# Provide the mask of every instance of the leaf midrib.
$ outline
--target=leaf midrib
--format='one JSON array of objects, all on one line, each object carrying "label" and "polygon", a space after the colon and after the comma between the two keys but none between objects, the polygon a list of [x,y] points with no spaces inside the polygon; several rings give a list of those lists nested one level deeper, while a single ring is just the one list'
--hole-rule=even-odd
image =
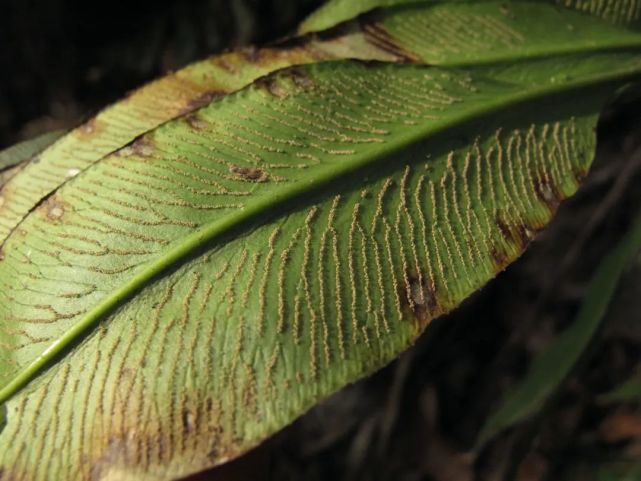
[{"label": "leaf midrib", "polygon": [[[438,62],[435,66],[446,68],[459,68],[484,67],[503,64],[514,65],[523,62],[563,56],[589,54],[622,53],[637,50],[641,47],[641,35],[634,38],[600,43],[599,45],[579,44],[556,46],[549,48],[532,49],[528,50],[526,49],[515,52],[504,54],[491,55],[485,54],[481,57],[474,59],[470,59]],[[428,62],[429,58],[424,60]]]},{"label": "leaf midrib", "polygon": [[102,300],[62,335],[54,341],[33,361],[8,382],[0,391],[0,404],[6,402],[36,377],[57,356],[85,335],[124,301],[145,287],[151,282],[210,243],[256,220],[269,218],[269,212],[284,207],[288,204],[299,205],[296,201],[320,193],[322,189],[330,186],[342,178],[350,176],[373,165],[391,154],[415,143],[490,114],[494,114],[518,104],[577,89],[641,79],[641,65],[633,69],[593,76],[564,83],[523,90],[486,101],[435,125],[430,123],[423,129],[397,136],[395,140],[382,145],[376,153],[358,156],[348,161],[330,165],[307,178],[280,188],[249,203],[245,207],[207,224],[172,247]]}]

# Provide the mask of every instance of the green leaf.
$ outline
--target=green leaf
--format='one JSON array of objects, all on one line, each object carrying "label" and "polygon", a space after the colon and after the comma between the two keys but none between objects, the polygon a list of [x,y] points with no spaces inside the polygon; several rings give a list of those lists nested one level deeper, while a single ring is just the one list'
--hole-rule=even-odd
[{"label": "green leaf", "polygon": [[362,29],[368,41],[393,54],[411,59],[416,62],[442,66],[474,66],[490,64],[511,64],[515,62],[537,58],[546,59],[552,56],[600,51],[614,51],[638,46],[639,33],[610,25],[598,19],[543,3],[486,1],[463,3],[443,2],[404,6],[386,9],[370,16]]},{"label": "green leaf", "polygon": [[586,292],[579,312],[573,324],[567,329],[549,346],[535,357],[527,374],[506,396],[498,410],[488,419],[479,436],[479,445],[483,444],[501,431],[525,419],[538,411],[568,376],[585,351],[596,334],[604,318],[621,276],[641,247],[641,217],[616,247],[604,259],[597,270]]},{"label": "green leaf", "polygon": [[[467,0],[330,0],[310,15],[299,27],[299,33],[309,33],[327,29],[377,8],[407,5],[452,4]],[[603,19],[615,24],[638,27],[641,20],[641,1],[637,0],[545,0],[537,2],[531,2],[532,6],[536,3],[546,3],[555,4]],[[508,0],[501,3],[507,8],[509,4],[517,0]],[[459,32],[450,31],[448,37],[457,36]],[[477,0],[477,4],[486,0]],[[554,33],[553,28],[547,33]]]},{"label": "green leaf", "polygon": [[391,60],[390,55],[383,52],[377,54],[376,48],[348,34],[337,33],[321,39],[303,38],[293,44],[260,49],[249,48],[223,54],[196,63],[138,89],[121,101],[107,108],[92,119],[71,132],[40,155],[39,162],[28,165],[9,180],[0,193],[0,244],[39,203],[66,182],[105,157],[132,142],[141,135],[171,120],[189,113],[229,93],[244,87],[259,77],[283,67],[340,57]]},{"label": "green leaf", "polygon": [[[74,177],[29,216],[4,245],[0,273],[0,357],[9,419],[0,436],[0,465],[10,479],[172,479],[218,464],[249,449],[337,389],[387,363],[410,344],[432,318],[451,309],[519,255],[530,238],[549,220],[560,200],[574,192],[593,158],[595,125],[600,106],[618,86],[641,75],[641,57],[631,54],[564,61],[570,74],[562,83],[509,83],[437,68],[337,62],[285,70],[203,108],[194,116],[168,123]],[[535,64],[528,77],[540,75]]]},{"label": "green leaf", "polygon": [[[352,19],[357,16],[377,8],[392,7],[402,5],[408,5],[421,3],[421,0],[329,0],[313,13],[299,25],[298,32],[303,34],[325,30],[336,26],[341,23]],[[426,4],[435,2],[432,0],[422,0]]]},{"label": "green leaf", "polygon": [[[77,129],[43,153],[39,162],[28,166],[7,184],[0,195],[0,243],[18,227],[28,213],[40,202],[71,178],[148,131],[179,116],[184,115],[250,83],[259,77],[283,67],[317,61],[341,58],[412,62],[446,66],[511,65],[521,60],[537,58],[544,59],[563,54],[620,51],[640,45],[639,36],[588,17],[541,3],[513,3],[507,6],[503,1],[458,4],[449,2],[418,4],[381,11],[367,21],[353,23],[322,35],[310,35],[282,45],[263,49],[249,49],[223,54],[195,64],[142,88]],[[549,68],[561,68],[563,63],[553,62]]]},{"label": "green leaf", "polygon": [[[520,16],[538,9],[552,21],[592,26],[566,38],[569,47],[525,37],[536,44],[536,56],[527,47],[478,43],[478,63],[462,57],[450,61],[469,70],[350,61],[326,62],[286,69],[252,81],[275,66],[267,52],[286,65],[351,55],[357,49],[364,58],[400,60],[408,53],[373,45],[365,26],[296,41],[287,48],[307,47],[295,55],[278,49],[241,52],[212,60],[232,83],[218,99],[163,110],[156,101],[194,98],[191,80],[210,86],[218,77],[206,78],[207,66],[180,88],[147,90],[134,102],[123,102],[54,146],[61,150],[40,157],[47,170],[30,178],[50,182],[38,187],[42,199],[25,207],[9,194],[0,222],[8,221],[0,258],[0,395],[8,419],[0,435],[0,472],[10,479],[174,479],[220,463],[247,451],[332,392],[390,361],[416,339],[431,319],[450,310],[513,261],[553,214],[561,200],[574,193],[590,165],[594,150],[594,128],[602,104],[623,85],[641,78],[640,37],[568,11],[513,4],[518,14],[505,20],[529,29]],[[376,23],[412,13],[405,8],[381,14]],[[500,13],[497,2],[475,7],[486,16]],[[435,9],[413,9],[413,18],[432,18]],[[255,55],[270,61],[252,71],[241,65],[255,62]],[[19,191],[18,176],[3,188],[3,195]],[[429,45],[416,42],[416,63]],[[473,12],[474,4],[459,4],[457,13]],[[241,66],[236,70],[227,63],[235,57]],[[27,168],[18,174],[28,186]],[[510,55],[496,56],[499,46]]]},{"label": "green leaf", "polygon": [[641,477],[641,464],[637,461],[620,461],[618,462],[614,462],[608,463],[598,466],[595,481],[638,481]]},{"label": "green leaf", "polygon": [[641,375],[636,374],[625,382],[611,391],[598,397],[599,402],[606,404],[633,402],[638,402],[641,398]]},{"label": "green leaf", "polygon": [[23,167],[27,162],[61,137],[66,132],[62,130],[49,132],[32,139],[18,143],[10,147],[0,151],[0,189],[8,179],[12,177],[18,169]]}]

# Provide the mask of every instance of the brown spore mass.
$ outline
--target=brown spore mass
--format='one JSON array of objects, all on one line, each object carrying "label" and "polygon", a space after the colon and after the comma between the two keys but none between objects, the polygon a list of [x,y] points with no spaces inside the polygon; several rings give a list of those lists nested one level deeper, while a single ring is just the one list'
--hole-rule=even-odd
[{"label": "brown spore mass", "polygon": [[245,181],[261,183],[267,181],[269,177],[268,173],[262,170],[257,168],[237,166],[238,165],[232,165],[229,169],[231,173],[235,174],[238,178]]}]

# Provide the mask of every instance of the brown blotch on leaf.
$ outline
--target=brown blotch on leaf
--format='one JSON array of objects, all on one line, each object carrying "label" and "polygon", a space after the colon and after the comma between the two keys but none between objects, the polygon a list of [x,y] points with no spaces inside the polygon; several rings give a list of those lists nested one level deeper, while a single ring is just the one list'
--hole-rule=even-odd
[{"label": "brown blotch on leaf", "polygon": [[501,216],[497,216],[496,221],[497,226],[501,235],[507,244],[515,246],[518,250],[524,249],[531,239],[531,235],[532,231],[522,224],[511,224],[504,220]]},{"label": "brown blotch on leaf", "polygon": [[268,76],[259,79],[255,81],[256,87],[263,90],[273,97],[284,98],[288,96],[286,89],[279,83],[278,79],[272,76]]},{"label": "brown blotch on leaf", "polygon": [[492,262],[495,272],[499,272],[505,269],[508,264],[510,260],[510,257],[506,250],[501,246],[495,245],[491,247],[490,253]]},{"label": "brown blotch on leaf", "polygon": [[290,78],[297,87],[307,90],[312,88],[315,84],[312,78],[308,74],[304,73],[301,69],[295,68],[291,68],[286,72],[286,76]]},{"label": "brown blotch on leaf", "polygon": [[183,429],[186,434],[196,431],[196,418],[195,414],[190,411],[186,409],[182,413],[182,419]]},{"label": "brown blotch on leaf", "polygon": [[407,272],[404,278],[404,282],[399,285],[399,289],[398,296],[400,300],[402,309],[411,315],[418,323],[420,327],[424,327],[432,319],[444,312],[443,307],[439,305],[435,288],[429,284],[426,275],[420,275],[414,272]]},{"label": "brown blotch on leaf", "polygon": [[240,450],[237,446],[237,441],[227,434],[227,436],[220,426],[210,426],[209,432],[210,446],[206,457],[212,462],[218,464],[225,462],[236,457],[240,454]]},{"label": "brown blotch on leaf", "polygon": [[555,212],[561,202],[565,197],[558,189],[556,185],[552,183],[548,183],[544,180],[539,178],[535,182],[534,187],[537,198],[544,204],[548,206],[550,212]]},{"label": "brown blotch on leaf", "polygon": [[122,157],[127,157],[131,155],[136,155],[142,157],[151,157],[155,151],[155,147],[152,138],[148,135],[144,135],[137,138],[121,149],[116,152],[116,155]]},{"label": "brown blotch on leaf", "polygon": [[257,64],[261,62],[263,55],[263,51],[268,49],[260,49],[253,46],[249,46],[240,50],[239,53],[246,62],[253,64]]},{"label": "brown blotch on leaf", "polygon": [[58,200],[54,197],[45,202],[43,206],[46,212],[46,218],[51,221],[56,221],[60,220],[63,216],[65,212],[65,206],[63,202]]},{"label": "brown blotch on leaf", "polygon": [[212,90],[210,91],[206,91],[195,97],[186,102],[184,106],[180,109],[179,114],[182,115],[187,114],[207,105],[216,99],[222,97],[228,93],[223,91],[217,90]]},{"label": "brown blotch on leaf", "polygon": [[422,59],[418,55],[405,49],[381,24],[374,21],[376,11],[372,14],[363,16],[361,23],[361,28],[364,34],[366,41],[382,51],[394,57],[399,61],[403,62],[414,63],[418,62]]},{"label": "brown blotch on leaf", "polygon": [[296,41],[288,40],[272,48],[262,48],[248,47],[243,49],[238,52],[239,60],[243,63],[264,67],[272,67],[275,65],[282,64],[283,60],[288,59],[291,64],[297,64],[301,58],[316,57],[307,47],[307,40]]},{"label": "brown blotch on leaf", "polygon": [[235,165],[231,165],[229,169],[231,173],[235,174],[239,179],[244,181],[260,183],[265,182],[269,179],[269,174],[261,169],[249,167],[244,167]]},{"label": "brown blotch on leaf", "polygon": [[504,242],[498,242],[491,247],[490,253],[493,265],[496,272],[502,271],[507,266],[514,256],[511,252],[522,252],[527,246],[537,233],[538,229],[532,227],[519,222],[515,223],[506,221],[503,216],[499,214],[495,217],[495,222],[499,233]]},{"label": "brown blotch on leaf", "polygon": [[222,55],[215,55],[209,58],[209,61],[223,70],[231,74],[237,74],[238,70],[237,66],[230,60],[232,54],[224,54]]},{"label": "brown blotch on leaf", "polygon": [[193,114],[185,116],[185,121],[192,129],[197,130],[203,130],[208,126],[207,122],[202,119],[198,114]]},{"label": "brown blotch on leaf", "polygon": [[4,260],[5,259],[5,255],[3,250],[0,247],[0,262]]},{"label": "brown blotch on leaf", "polygon": [[574,173],[574,177],[577,183],[578,184],[582,184],[589,172],[589,168],[583,169],[584,168],[579,168],[572,173]]},{"label": "brown blotch on leaf", "polygon": [[76,133],[83,137],[89,137],[96,136],[102,129],[102,125],[97,118],[94,117],[80,126],[76,129]]},{"label": "brown blotch on leaf", "polygon": [[[301,69],[297,67],[291,67],[274,74],[270,74],[255,81],[256,87],[265,91],[272,96],[279,98],[285,98],[289,95],[291,84],[299,90],[309,90],[313,88],[315,83],[311,76],[310,76]],[[288,80],[292,83],[289,84]]]}]

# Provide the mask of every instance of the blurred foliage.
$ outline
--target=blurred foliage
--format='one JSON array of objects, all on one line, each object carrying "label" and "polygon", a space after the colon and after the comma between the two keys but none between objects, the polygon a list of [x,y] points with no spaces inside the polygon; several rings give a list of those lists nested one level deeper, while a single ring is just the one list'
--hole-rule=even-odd
[{"label": "blurred foliage", "polygon": [[[520,422],[539,411],[575,368],[593,341],[601,326],[622,274],[631,263],[634,256],[641,246],[641,216],[621,242],[605,256],[587,288],[579,311],[573,323],[542,351],[533,360],[527,374],[506,396],[500,407],[487,421],[481,432],[479,441],[482,445],[502,430]],[[616,397],[617,391],[609,396]],[[622,396],[619,390],[618,397]]]}]

